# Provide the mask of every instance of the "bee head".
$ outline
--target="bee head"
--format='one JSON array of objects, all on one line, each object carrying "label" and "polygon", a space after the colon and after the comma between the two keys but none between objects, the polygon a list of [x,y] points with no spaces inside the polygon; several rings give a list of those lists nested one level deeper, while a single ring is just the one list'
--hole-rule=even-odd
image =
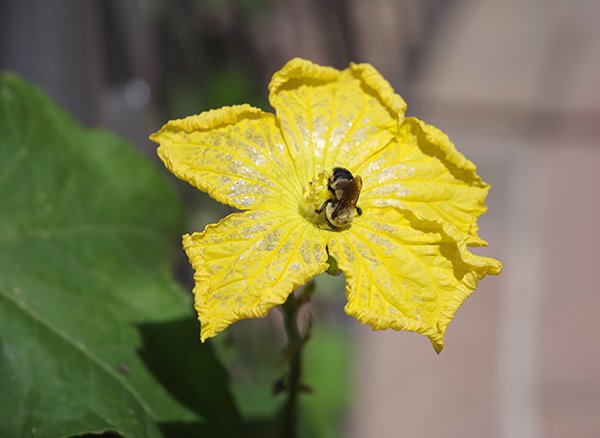
[{"label": "bee head", "polygon": [[334,195],[336,199],[340,200],[344,191],[350,183],[354,178],[351,172],[344,168],[338,167],[333,168],[333,174],[329,177],[328,186],[329,191]]},{"label": "bee head", "polygon": [[354,178],[351,172],[348,170],[344,168],[339,167],[335,167],[333,170],[333,174],[331,178],[334,181],[341,179],[351,180]]}]

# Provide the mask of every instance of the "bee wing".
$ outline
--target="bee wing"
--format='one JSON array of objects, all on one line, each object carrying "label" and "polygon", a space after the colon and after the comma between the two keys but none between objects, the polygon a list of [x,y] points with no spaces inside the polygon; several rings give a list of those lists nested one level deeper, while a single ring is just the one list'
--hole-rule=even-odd
[{"label": "bee wing", "polygon": [[336,207],[332,213],[333,218],[337,217],[339,213],[347,209],[352,208],[356,208],[357,203],[359,198],[362,187],[362,180],[360,176],[356,176],[348,185],[344,191]]}]

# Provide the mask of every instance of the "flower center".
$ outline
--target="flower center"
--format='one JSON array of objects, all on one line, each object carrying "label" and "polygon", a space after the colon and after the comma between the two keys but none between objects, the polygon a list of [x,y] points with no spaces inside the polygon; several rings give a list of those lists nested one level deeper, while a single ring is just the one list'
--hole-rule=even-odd
[{"label": "flower center", "polygon": [[304,187],[302,191],[303,195],[303,201],[300,209],[302,215],[312,222],[317,224],[326,223],[322,216],[316,213],[316,212],[331,195],[328,189],[328,181],[329,175],[327,171],[321,171],[313,179],[309,181],[308,185]]},{"label": "flower center", "polygon": [[309,182],[308,186],[303,189],[303,195],[306,206],[306,208],[313,212],[321,207],[322,205],[331,195],[328,189],[328,182],[329,176],[326,171],[321,171],[318,175]]}]

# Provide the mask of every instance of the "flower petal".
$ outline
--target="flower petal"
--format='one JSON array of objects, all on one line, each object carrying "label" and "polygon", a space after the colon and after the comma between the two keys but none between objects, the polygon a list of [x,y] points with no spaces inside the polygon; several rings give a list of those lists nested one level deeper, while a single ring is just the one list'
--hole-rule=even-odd
[{"label": "flower petal", "polygon": [[330,171],[337,166],[352,168],[391,141],[403,118],[406,105],[400,96],[396,95],[389,84],[369,64],[352,64],[348,69],[341,71],[328,67],[322,67],[297,58],[290,61],[274,75],[269,86],[271,104],[276,110],[283,134],[289,147],[301,180],[309,181],[322,170]]},{"label": "flower petal", "polygon": [[482,246],[487,244],[478,237],[477,218],[486,211],[485,200],[489,187],[477,176],[475,165],[458,152],[453,144],[443,132],[414,118],[406,118],[401,126],[397,143],[391,143],[356,169],[358,175],[373,175],[377,178],[367,178],[363,176],[363,188],[360,205],[364,208],[371,206],[390,206],[409,209],[419,217],[445,224],[447,233],[459,240],[466,238],[469,245]]},{"label": "flower petal", "polygon": [[[429,223],[429,230],[423,231],[416,228],[414,223],[418,218],[404,216],[392,208],[364,209],[363,216],[356,218],[351,227],[343,232],[331,232],[328,244],[329,252],[346,276],[347,313],[377,330],[390,328],[413,331],[429,337],[436,351],[442,351],[445,330],[458,308],[476,287],[478,280],[487,274],[499,274],[501,266],[496,260],[467,253],[464,241],[458,245],[433,222]],[[424,229],[424,224],[420,223],[417,228]]]},{"label": "flower petal", "polygon": [[247,105],[239,105],[206,112],[182,119],[170,121],[158,132],[151,136],[152,140],[159,143],[158,154],[170,171],[180,178],[205,191],[216,200],[242,210],[253,209],[264,200],[296,204],[301,195],[301,185],[297,180],[285,144],[273,115]]},{"label": "flower petal", "polygon": [[293,290],[327,269],[325,243],[318,230],[299,215],[261,211],[255,212],[234,213],[215,225],[209,225],[204,232],[183,236],[184,248],[195,271],[195,305],[201,324],[201,337],[202,341],[217,334],[235,321],[246,318],[265,316],[272,307],[283,303]]}]

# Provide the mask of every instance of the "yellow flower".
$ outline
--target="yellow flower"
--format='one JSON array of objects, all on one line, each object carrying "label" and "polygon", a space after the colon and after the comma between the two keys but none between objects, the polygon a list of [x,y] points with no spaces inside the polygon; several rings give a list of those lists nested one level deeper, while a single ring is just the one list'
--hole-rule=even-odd
[{"label": "yellow flower", "polygon": [[[344,71],[316,65],[301,59],[292,59],[271,79],[269,100],[277,115],[245,105],[227,107],[169,122],[150,138],[160,144],[157,153],[171,172],[223,203],[241,210],[198,233],[183,236],[183,246],[195,271],[195,305],[201,324],[201,340],[211,337],[239,319],[265,316],[273,306],[284,303],[293,290],[328,269],[328,256],[334,258],[346,279],[346,313],[375,329],[411,330],[428,336],[437,352],[442,349],[444,333],[455,312],[485,274],[499,274],[502,265],[496,260],[471,254],[467,247],[486,245],[478,236],[477,218],[486,211],[484,200],[490,187],[477,176],[475,165],[458,152],[443,132],[414,118],[405,118],[406,104],[370,64],[352,64]],[[315,213],[332,196],[326,184],[335,167],[344,168],[363,179],[358,204],[363,214],[356,212],[348,226],[336,228],[329,224],[326,213]]]}]

